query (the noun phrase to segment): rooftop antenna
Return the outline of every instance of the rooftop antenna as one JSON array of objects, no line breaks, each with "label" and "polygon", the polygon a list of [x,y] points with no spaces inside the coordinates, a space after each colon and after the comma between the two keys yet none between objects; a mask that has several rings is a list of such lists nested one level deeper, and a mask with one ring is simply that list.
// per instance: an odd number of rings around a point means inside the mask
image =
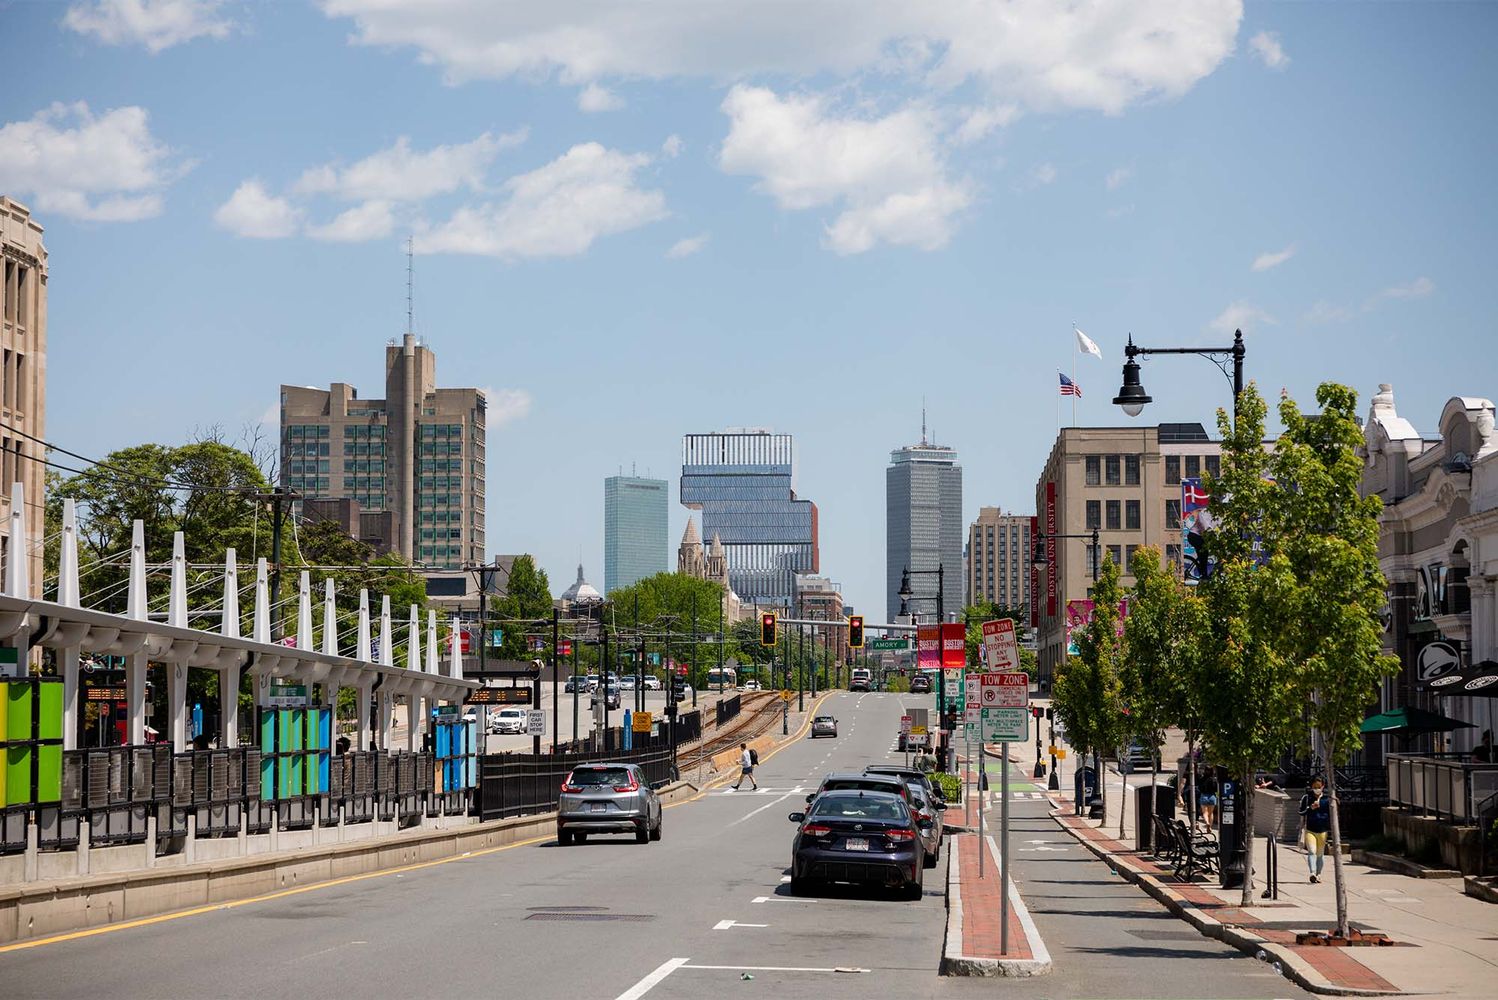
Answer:
[{"label": "rooftop antenna", "polygon": [[922,404],[922,430],[921,445],[925,447],[928,443],[927,438],[926,401],[923,395]]},{"label": "rooftop antenna", "polygon": [[414,236],[408,234],[407,253],[407,334],[414,334],[414,297],[413,293],[414,285]]}]

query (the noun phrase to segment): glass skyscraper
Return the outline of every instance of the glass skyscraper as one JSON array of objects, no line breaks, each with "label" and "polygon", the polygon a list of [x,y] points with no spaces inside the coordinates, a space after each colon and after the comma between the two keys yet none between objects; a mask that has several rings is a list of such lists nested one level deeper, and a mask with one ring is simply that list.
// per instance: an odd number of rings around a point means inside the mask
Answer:
[{"label": "glass skyscraper", "polygon": [[916,598],[910,609],[928,622],[936,622],[938,578],[935,572],[940,565],[944,570],[943,606],[949,617],[962,611],[964,591],[962,492],[962,471],[953,448],[923,442],[919,445],[903,447],[891,452],[891,464],[887,470],[887,613],[894,622],[900,613],[899,592],[903,570],[926,571],[910,576],[910,588]]},{"label": "glass skyscraper", "polygon": [[701,537],[718,537],[724,547],[731,587],[743,603],[790,606],[794,598],[796,574],[818,572],[817,510],[813,503],[796,497],[793,487],[793,448],[791,435],[759,429],[731,429],[727,431],[684,436],[680,503],[702,513]]},{"label": "glass skyscraper", "polygon": [[664,480],[619,475],[604,480],[605,595],[643,579],[668,570],[668,483]]}]

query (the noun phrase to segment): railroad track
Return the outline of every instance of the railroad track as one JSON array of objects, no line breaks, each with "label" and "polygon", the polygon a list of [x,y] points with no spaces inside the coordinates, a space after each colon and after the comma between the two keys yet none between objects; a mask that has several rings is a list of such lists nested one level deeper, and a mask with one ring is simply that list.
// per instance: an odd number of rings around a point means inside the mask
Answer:
[{"label": "railroad track", "polygon": [[782,711],[780,699],[772,694],[750,706],[746,706],[725,729],[691,747],[679,749],[677,767],[684,774],[711,766],[712,757],[761,735],[779,721]]}]

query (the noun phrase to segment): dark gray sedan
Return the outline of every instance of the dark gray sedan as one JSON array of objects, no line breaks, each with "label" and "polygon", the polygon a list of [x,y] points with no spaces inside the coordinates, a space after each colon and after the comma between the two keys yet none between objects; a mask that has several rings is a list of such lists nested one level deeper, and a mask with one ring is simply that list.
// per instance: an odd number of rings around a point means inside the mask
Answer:
[{"label": "dark gray sedan", "polygon": [[908,899],[920,899],[923,891],[924,849],[919,825],[902,797],[889,793],[853,789],[824,792],[816,798],[806,813],[790,813],[789,820],[800,824],[793,842],[791,891],[797,895],[810,893],[822,882],[846,882],[899,888]]}]

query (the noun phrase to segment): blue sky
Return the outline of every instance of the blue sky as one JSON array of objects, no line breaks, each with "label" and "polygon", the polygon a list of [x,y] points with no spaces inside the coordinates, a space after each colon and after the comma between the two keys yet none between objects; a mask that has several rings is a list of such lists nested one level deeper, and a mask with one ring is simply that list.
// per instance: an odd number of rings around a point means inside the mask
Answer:
[{"label": "blue sky", "polygon": [[[0,98],[0,190],[30,204],[44,225],[51,259],[48,438],[84,454],[264,419],[282,382],[381,389],[383,344],[405,328],[404,236],[417,238],[416,329],[437,350],[440,382],[492,390],[487,529],[492,552],[535,551],[561,590],[579,558],[602,580],[602,479],[622,467],[677,479],[681,433],[757,424],[796,434],[798,490],[821,508],[822,566],[857,606],[877,615],[884,575],[884,472],[890,449],[918,438],[922,395],[937,439],[961,452],[967,516],[988,504],[1027,512],[1056,428],[1056,368],[1084,386],[1079,422],[1112,425],[1124,336],[1157,345],[1225,343],[1243,325],[1251,378],[1309,401],[1323,378],[1351,383],[1366,400],[1380,381],[1393,381],[1400,411],[1426,431],[1451,394],[1498,395],[1493,268],[1498,201],[1491,195],[1498,7],[1488,4],[1239,4],[1225,0],[1136,3],[505,4],[338,0],[250,4],[188,0],[0,4],[9,73]],[[1158,358],[1146,366],[1151,421],[1208,421],[1228,390],[1206,361]],[[1075,356],[1072,322],[1102,345],[1105,361]],[[672,507],[673,546],[686,513]]]}]

